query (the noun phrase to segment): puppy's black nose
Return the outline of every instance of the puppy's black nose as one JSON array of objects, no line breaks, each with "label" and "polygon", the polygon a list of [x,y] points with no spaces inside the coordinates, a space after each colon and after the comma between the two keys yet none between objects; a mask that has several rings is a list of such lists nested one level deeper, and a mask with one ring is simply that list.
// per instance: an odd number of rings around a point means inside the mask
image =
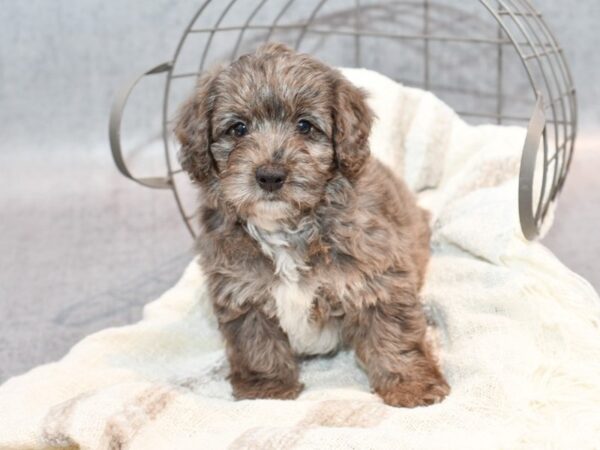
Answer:
[{"label": "puppy's black nose", "polygon": [[256,171],[256,179],[260,187],[264,190],[271,192],[281,189],[287,176],[287,172],[281,165],[262,165]]}]

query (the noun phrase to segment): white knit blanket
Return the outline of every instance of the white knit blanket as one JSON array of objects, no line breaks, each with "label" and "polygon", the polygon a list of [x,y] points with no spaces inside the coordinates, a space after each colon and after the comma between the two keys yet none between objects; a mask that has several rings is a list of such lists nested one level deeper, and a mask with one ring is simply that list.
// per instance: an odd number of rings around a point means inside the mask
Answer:
[{"label": "white knit blanket", "polygon": [[265,400],[233,401],[226,376],[228,368],[208,301],[201,268],[193,261],[175,286],[145,308],[142,322],[102,331],[83,339],[59,362],[39,367],[0,386],[0,448],[164,449],[275,448],[437,449],[541,448],[582,449],[600,446],[600,299],[587,282],[568,270],[541,244],[525,242],[519,230],[517,211],[517,174],[525,130],[516,127],[468,126],[432,94],[399,85],[376,73],[360,70],[345,70],[346,76],[371,92],[371,105],[379,117],[373,128],[372,150],[418,192],[422,204],[433,212],[433,254],[422,298],[437,328],[443,369],[453,393],[441,404],[413,409],[391,408],[370,392],[367,379],[348,351],[328,359],[314,359],[302,364],[301,378],[307,389],[294,401]]}]

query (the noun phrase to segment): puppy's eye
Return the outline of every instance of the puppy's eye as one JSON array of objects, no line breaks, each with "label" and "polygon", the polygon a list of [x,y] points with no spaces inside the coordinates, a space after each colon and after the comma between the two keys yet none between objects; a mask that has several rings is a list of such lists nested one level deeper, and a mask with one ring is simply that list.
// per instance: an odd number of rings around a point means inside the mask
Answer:
[{"label": "puppy's eye", "polygon": [[236,137],[241,137],[245,136],[248,132],[248,129],[246,125],[242,122],[237,122],[228,130],[228,134],[234,135]]},{"label": "puppy's eye", "polygon": [[297,131],[302,134],[308,134],[313,128],[313,126],[309,121],[305,120],[300,120],[297,124]]}]

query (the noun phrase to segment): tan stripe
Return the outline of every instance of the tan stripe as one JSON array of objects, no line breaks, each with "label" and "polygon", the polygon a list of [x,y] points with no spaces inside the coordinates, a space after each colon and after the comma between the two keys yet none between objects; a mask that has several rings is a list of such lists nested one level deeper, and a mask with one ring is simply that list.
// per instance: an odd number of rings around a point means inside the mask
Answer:
[{"label": "tan stripe", "polygon": [[296,426],[287,428],[267,427],[258,427],[249,429],[240,435],[228,448],[232,450],[272,450],[291,449],[295,447],[308,427],[303,427]]},{"label": "tan stripe", "polygon": [[300,426],[349,427],[369,428],[378,425],[389,413],[390,408],[381,403],[352,400],[328,400],[320,402],[310,409],[304,418],[299,424]]},{"label": "tan stripe", "polygon": [[444,104],[436,103],[433,109],[433,123],[435,126],[431,129],[432,135],[425,151],[425,159],[420,178],[418,184],[419,190],[437,187],[442,177],[448,150],[450,145],[451,135],[453,131],[453,125],[455,117],[452,111]]},{"label": "tan stripe", "polygon": [[88,398],[93,395],[94,391],[80,394],[66,401],[60,403],[50,408],[43,420],[42,431],[42,439],[47,446],[69,449],[78,449],[79,445],[69,436],[69,429],[71,424],[74,410],[78,403]]},{"label": "tan stripe", "polygon": [[119,450],[126,449],[139,431],[150,422],[156,419],[160,413],[164,410],[175,396],[176,392],[173,388],[157,385],[155,385],[144,390],[133,399],[122,406],[121,410],[108,418],[102,438],[100,448],[106,448],[112,450]]},{"label": "tan stripe", "polygon": [[258,427],[249,429],[242,434],[228,447],[232,450],[245,449],[257,449],[274,450],[294,448],[300,441],[306,431],[318,427],[346,427],[369,428],[378,425],[389,413],[392,408],[388,407],[382,403],[351,400],[328,400],[317,403],[309,410],[306,415],[295,427]]},{"label": "tan stripe", "polygon": [[399,117],[395,121],[395,123],[399,124],[400,138],[400,142],[398,142],[398,147],[394,154],[394,159],[395,167],[401,170],[395,173],[397,175],[403,178],[404,175],[405,161],[407,151],[405,142],[408,134],[413,125],[419,105],[422,99],[422,95],[416,96],[414,92],[409,95],[407,94],[405,89],[403,89],[402,98],[396,111]]}]

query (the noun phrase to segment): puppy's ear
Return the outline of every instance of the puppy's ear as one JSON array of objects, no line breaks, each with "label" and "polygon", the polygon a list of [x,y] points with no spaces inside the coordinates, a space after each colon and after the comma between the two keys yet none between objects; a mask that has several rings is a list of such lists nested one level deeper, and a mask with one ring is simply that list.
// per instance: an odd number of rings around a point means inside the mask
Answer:
[{"label": "puppy's ear", "polygon": [[373,112],[366,103],[366,95],[362,90],[352,84],[340,74],[336,76],[334,84],[335,88],[335,96],[333,114],[334,125],[333,136],[333,141],[338,168],[345,177],[352,181],[356,179],[370,153],[368,141],[373,120]]},{"label": "puppy's ear", "polygon": [[216,177],[216,165],[209,148],[212,142],[211,129],[212,112],[214,103],[214,81],[222,69],[218,68],[207,72],[200,77],[193,95],[180,108],[176,121],[174,132],[181,145],[179,159],[181,166],[195,182],[206,183]]}]

